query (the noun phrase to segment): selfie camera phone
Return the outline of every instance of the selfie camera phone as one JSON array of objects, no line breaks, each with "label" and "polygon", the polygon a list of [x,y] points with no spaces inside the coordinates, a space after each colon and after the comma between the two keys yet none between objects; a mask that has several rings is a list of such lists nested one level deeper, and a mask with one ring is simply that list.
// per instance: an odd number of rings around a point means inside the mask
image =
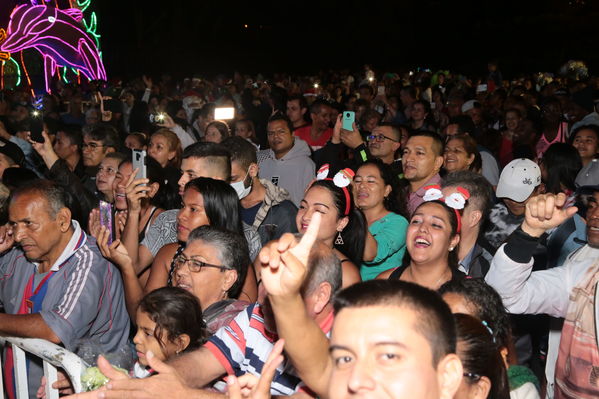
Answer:
[{"label": "selfie camera phone", "polygon": [[164,123],[165,118],[165,114],[163,113],[159,113],[157,114],[150,114],[149,117],[150,122],[155,124]]},{"label": "selfie camera phone", "polygon": [[137,175],[136,175],[135,179],[147,178],[146,162],[146,158],[147,154],[145,150],[140,150],[132,149],[132,165],[134,170],[138,169]]},{"label": "selfie camera phone", "polygon": [[108,240],[108,246],[113,242],[113,233],[114,235],[113,226],[113,221],[112,204],[105,201],[100,201],[99,205],[100,217],[100,224],[106,228],[110,233]]},{"label": "selfie camera phone", "polygon": [[40,143],[44,143],[44,139],[42,135],[43,125],[43,119],[41,111],[34,110],[31,114],[30,121],[30,138],[34,141]]},{"label": "selfie camera phone", "polygon": [[352,111],[343,111],[342,124],[342,128],[345,130],[352,131],[353,129],[353,124],[355,120],[355,113]]}]

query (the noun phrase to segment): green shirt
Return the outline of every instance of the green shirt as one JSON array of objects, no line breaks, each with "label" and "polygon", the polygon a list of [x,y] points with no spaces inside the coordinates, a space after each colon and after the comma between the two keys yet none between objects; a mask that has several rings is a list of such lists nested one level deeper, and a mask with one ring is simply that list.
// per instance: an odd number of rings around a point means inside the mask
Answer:
[{"label": "green shirt", "polygon": [[369,227],[369,231],[374,237],[377,243],[377,253],[374,261],[362,263],[360,270],[361,276],[363,281],[374,279],[378,275],[383,272],[401,265],[405,251],[406,236],[408,221],[402,216],[392,212],[375,222]]}]

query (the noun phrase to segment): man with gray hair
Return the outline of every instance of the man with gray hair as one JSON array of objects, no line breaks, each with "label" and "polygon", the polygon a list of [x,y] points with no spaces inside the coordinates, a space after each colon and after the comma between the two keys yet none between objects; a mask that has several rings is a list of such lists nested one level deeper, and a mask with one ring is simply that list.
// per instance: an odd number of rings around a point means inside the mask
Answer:
[{"label": "man with gray hair", "polygon": [[[126,311],[122,284],[119,271],[101,256],[93,238],[89,237],[71,217],[64,190],[49,180],[35,180],[15,191],[9,203],[9,227],[0,240],[0,302],[6,313],[0,315],[0,335],[44,339],[63,346],[70,351],[76,351],[80,344],[89,341],[98,346],[101,353],[114,352],[126,345],[129,332],[129,318]],[[31,358],[29,369],[30,394],[36,392],[42,373],[41,365]],[[4,371],[8,390],[12,391],[12,356],[7,356]]]}]

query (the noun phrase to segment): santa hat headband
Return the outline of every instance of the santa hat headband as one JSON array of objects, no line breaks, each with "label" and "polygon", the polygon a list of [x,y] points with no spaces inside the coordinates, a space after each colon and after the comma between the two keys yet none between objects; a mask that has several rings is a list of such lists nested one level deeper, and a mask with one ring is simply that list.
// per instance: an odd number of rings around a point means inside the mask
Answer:
[{"label": "santa hat headband", "polygon": [[425,202],[438,200],[443,202],[455,211],[457,219],[457,233],[461,233],[461,212],[464,208],[467,200],[470,198],[470,194],[468,190],[459,186],[456,188],[457,192],[453,193],[448,196],[444,196],[439,185],[432,185],[425,187],[425,195],[422,197]]},{"label": "santa hat headband", "polygon": [[324,180],[332,181],[334,185],[342,189],[346,200],[346,204],[344,212],[344,216],[348,216],[350,211],[351,199],[351,194],[349,191],[348,187],[351,183],[355,174],[355,173],[352,169],[348,168],[341,170],[332,178],[328,178],[329,170],[329,164],[325,164],[318,170],[316,178],[317,181]]}]

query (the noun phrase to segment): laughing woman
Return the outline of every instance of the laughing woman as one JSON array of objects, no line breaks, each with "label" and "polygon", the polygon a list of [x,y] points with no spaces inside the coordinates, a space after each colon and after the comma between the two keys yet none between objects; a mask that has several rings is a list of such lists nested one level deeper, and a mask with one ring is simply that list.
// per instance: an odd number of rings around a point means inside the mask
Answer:
[{"label": "laughing woman", "polygon": [[449,173],[457,171],[468,170],[473,172],[480,173],[482,168],[482,159],[477,147],[475,140],[471,137],[467,135],[456,135],[447,142],[444,152],[444,169]]},{"label": "laughing woman", "polygon": [[305,233],[314,212],[322,213],[322,219],[317,239],[331,248],[339,259],[342,267],[342,286],[345,287],[361,281],[359,270],[357,265],[361,265],[366,233],[366,221],[362,212],[354,206],[349,185],[343,187],[335,183],[333,179],[315,181],[306,192],[300,204],[296,218],[298,232]]},{"label": "laughing woman", "polygon": [[[460,238],[459,234],[460,228],[460,216],[457,210],[448,206],[446,202],[452,203],[458,194],[452,194],[452,198],[444,199],[440,197],[421,204],[413,213],[407,232],[406,244],[410,260],[386,276],[382,274],[379,278],[397,279],[412,282],[431,289],[436,290],[447,281],[463,278],[463,274],[457,270],[457,248]],[[458,198],[458,202],[462,202],[462,210],[465,199]],[[425,199],[429,195],[428,190]]]},{"label": "laughing woman", "polygon": [[362,210],[367,220],[369,232],[366,237],[363,261],[360,270],[361,277],[364,281],[372,279],[381,273],[400,265],[405,251],[405,244],[407,221],[401,214],[402,204],[405,209],[405,201],[398,197],[403,192],[396,188],[395,177],[390,172],[388,166],[379,161],[367,161],[357,170],[354,180],[354,196],[356,205]]}]

